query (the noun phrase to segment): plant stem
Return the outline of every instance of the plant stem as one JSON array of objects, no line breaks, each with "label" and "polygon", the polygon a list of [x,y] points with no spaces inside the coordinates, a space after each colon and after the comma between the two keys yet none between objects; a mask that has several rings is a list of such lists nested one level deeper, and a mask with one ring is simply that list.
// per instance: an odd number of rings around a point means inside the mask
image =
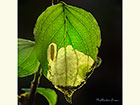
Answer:
[{"label": "plant stem", "polygon": [[57,3],[59,3],[59,0],[57,0]]},{"label": "plant stem", "polygon": [[54,5],[54,0],[52,0],[52,5]]},{"label": "plant stem", "polygon": [[55,3],[59,3],[59,0],[52,0],[52,5],[57,4]]},{"label": "plant stem", "polygon": [[36,93],[37,87],[38,87],[41,75],[41,67],[39,64],[39,68],[38,71],[34,74],[34,78],[32,82],[31,83],[31,89],[28,100],[27,105],[34,105]]}]

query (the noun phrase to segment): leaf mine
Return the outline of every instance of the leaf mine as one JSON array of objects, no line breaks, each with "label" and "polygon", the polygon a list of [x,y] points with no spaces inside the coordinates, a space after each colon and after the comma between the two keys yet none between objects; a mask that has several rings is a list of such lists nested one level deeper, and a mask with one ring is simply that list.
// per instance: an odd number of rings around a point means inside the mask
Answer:
[{"label": "leaf mine", "polygon": [[[54,47],[53,51],[56,51],[57,46],[55,46],[57,45],[53,43],[49,45],[48,50],[48,64],[50,67],[50,69],[48,71],[47,77],[52,83],[56,88],[65,94],[65,97],[68,102],[71,102],[71,99],[72,95],[74,92],[75,91],[86,83],[86,79],[87,75],[86,74],[90,72],[94,69],[91,69],[91,68],[94,63],[94,61],[90,56],[86,55],[83,53],[77,50],[74,50],[72,46],[70,45],[69,44],[66,48],[66,51],[64,47],[63,47],[58,50],[58,52],[52,53],[52,46]],[[55,56],[54,60],[51,59],[52,55],[53,57]],[[66,56],[64,56],[65,54],[66,52]]]}]

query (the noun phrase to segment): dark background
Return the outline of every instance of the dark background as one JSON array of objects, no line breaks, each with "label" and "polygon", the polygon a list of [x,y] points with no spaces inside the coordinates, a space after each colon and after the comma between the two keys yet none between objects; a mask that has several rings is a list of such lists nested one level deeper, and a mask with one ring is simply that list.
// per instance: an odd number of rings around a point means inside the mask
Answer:
[{"label": "dark background", "polygon": [[[102,40],[101,47],[99,48],[99,52],[98,56],[102,58],[102,63],[99,68],[95,69],[94,73],[92,75],[87,81],[86,85],[85,85],[80,89],[75,92],[73,96],[73,104],[71,105],[122,105],[122,1],[120,0],[62,0],[68,4],[82,8],[92,13],[96,19],[100,27]],[[34,40],[33,31],[34,26],[39,15],[49,6],[51,6],[51,0],[18,0],[18,37],[27,39]],[[44,77],[42,77],[39,86],[42,87],[50,88],[55,90],[58,96],[58,98],[57,105],[70,105],[70,104],[66,102],[62,93],[55,89],[49,81]],[[33,77],[34,76],[27,76],[29,77],[22,78],[18,78],[18,94],[22,93],[21,88],[29,88],[30,86],[30,82],[32,81]],[[38,94],[36,98],[36,105],[48,105],[48,103],[43,96],[42,96]],[[100,98],[109,99],[113,98],[115,99],[120,101],[118,102],[102,102],[96,101],[97,98],[102,99]]]}]

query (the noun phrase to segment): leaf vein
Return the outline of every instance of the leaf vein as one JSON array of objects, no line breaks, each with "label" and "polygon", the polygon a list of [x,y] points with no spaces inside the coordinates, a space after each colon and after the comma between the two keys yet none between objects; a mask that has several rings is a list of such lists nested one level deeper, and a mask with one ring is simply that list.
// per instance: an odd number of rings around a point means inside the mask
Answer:
[{"label": "leaf vein", "polygon": [[87,26],[82,23],[81,19],[77,18],[68,8],[66,8],[71,15],[75,18],[87,29],[89,34],[88,34],[90,38],[90,42],[92,43],[92,46],[94,49],[93,44],[91,38],[92,40],[91,35],[91,34],[90,30]]},{"label": "leaf vein", "polygon": [[[81,34],[77,29],[70,21],[67,16],[67,19],[75,30],[76,30],[78,34],[83,41],[83,43],[85,47],[86,53],[90,54],[89,53],[89,49],[87,45],[86,44],[86,43]],[[88,52],[87,53],[87,51],[88,51]]]},{"label": "leaf vein", "polygon": [[[60,6],[62,5],[60,5],[58,6],[51,11],[53,12],[50,12],[48,16],[44,16],[48,11],[47,10],[43,12],[45,12],[43,15],[44,18],[41,20],[43,20],[41,26],[41,30],[40,28],[41,31],[39,31],[38,35],[42,32],[42,27],[45,23],[46,19],[48,19],[51,14],[55,12],[56,9]],[[37,36],[37,37],[38,37],[39,36]]]},{"label": "leaf vein", "polygon": [[26,56],[21,64],[19,64],[19,66],[24,63],[27,59],[32,53],[34,49],[34,47],[28,54],[28,56]]}]

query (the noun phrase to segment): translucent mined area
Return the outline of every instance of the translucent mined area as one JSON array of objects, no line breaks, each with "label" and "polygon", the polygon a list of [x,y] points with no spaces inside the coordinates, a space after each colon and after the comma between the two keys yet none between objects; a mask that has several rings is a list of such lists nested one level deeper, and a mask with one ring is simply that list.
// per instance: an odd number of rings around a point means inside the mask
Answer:
[{"label": "translucent mined area", "polygon": [[63,47],[58,50],[58,53],[57,51],[57,47],[55,43],[51,43],[48,48],[48,64],[49,68],[48,72],[47,77],[52,83],[55,87],[66,95],[65,98],[66,96],[67,101],[70,101],[70,99],[69,99],[72,95],[75,90],[79,88],[84,84],[86,80],[85,79],[87,78],[87,74],[91,72],[92,68],[91,68],[94,63],[94,61],[90,56],[86,55],[83,53],[73,48],[72,45],[65,46],[67,47],[65,48]]}]

